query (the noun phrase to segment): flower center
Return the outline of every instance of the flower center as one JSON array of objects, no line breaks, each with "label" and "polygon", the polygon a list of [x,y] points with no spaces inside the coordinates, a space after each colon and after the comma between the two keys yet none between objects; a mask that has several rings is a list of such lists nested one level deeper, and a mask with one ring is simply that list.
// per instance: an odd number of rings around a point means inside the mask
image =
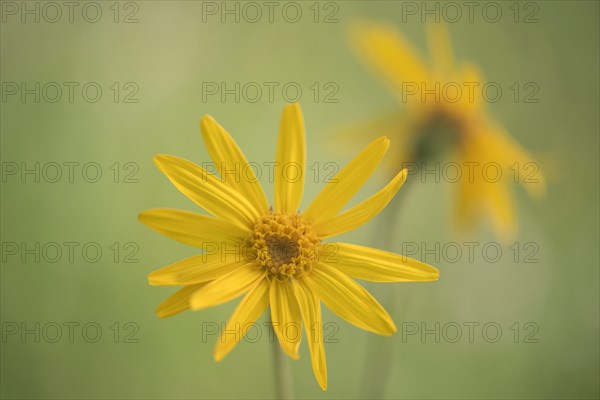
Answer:
[{"label": "flower center", "polygon": [[270,213],[261,217],[256,224],[249,239],[250,245],[256,252],[256,261],[273,277],[280,279],[285,279],[299,276],[303,273],[310,270],[317,257],[317,253],[319,240],[311,228],[310,223],[299,214],[294,215],[271,211]]}]

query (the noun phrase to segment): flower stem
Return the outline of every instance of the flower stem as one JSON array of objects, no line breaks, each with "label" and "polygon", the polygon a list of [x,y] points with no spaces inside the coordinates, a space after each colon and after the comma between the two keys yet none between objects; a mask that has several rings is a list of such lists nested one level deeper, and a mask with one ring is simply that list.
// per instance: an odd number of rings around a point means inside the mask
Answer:
[{"label": "flower stem", "polygon": [[[367,347],[362,386],[362,395],[366,398],[382,398],[386,391],[387,384],[389,380],[394,360],[395,347],[396,341],[390,338],[376,335],[368,335],[366,347]],[[381,220],[381,225],[379,240],[383,249],[392,251],[395,244],[394,239],[394,234],[401,198],[396,197],[390,203],[380,216]],[[397,303],[398,297],[397,288],[391,285],[387,285],[381,289],[380,294],[383,298],[382,304],[386,310],[392,314],[397,310]]]},{"label": "flower stem", "polygon": [[293,398],[292,393],[292,383],[290,363],[288,358],[284,353],[274,332],[272,323],[270,323],[271,334],[270,337],[272,340],[273,349],[274,371],[275,382],[277,399],[286,400],[290,400]]}]

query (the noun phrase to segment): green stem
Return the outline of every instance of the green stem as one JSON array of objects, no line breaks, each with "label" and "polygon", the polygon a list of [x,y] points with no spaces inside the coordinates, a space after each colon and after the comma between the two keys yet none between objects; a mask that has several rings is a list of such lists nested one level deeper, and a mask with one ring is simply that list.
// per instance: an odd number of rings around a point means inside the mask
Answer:
[{"label": "green stem", "polygon": [[290,400],[293,398],[291,370],[289,360],[281,347],[273,329],[272,323],[269,324],[271,331],[270,338],[272,339],[273,347],[274,373],[277,399],[286,400]]},{"label": "green stem", "polygon": [[[372,399],[383,398],[392,368],[394,357],[396,341],[391,338],[370,334],[367,339],[366,349],[365,370],[363,376],[362,388],[364,397]],[[377,247],[390,251],[394,251],[394,233],[399,210],[399,205],[402,197],[400,192],[392,201],[379,217],[383,226],[381,228]],[[386,310],[392,314],[396,311],[398,300],[398,288],[391,285],[386,285],[381,289],[382,304]],[[406,307],[406,301],[402,306]]]}]

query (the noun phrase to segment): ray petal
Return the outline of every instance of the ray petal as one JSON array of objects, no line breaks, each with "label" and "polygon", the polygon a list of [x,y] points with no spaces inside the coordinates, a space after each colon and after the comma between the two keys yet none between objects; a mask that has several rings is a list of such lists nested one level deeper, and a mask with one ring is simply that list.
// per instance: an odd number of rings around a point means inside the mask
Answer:
[{"label": "ray petal", "polygon": [[373,248],[344,243],[328,243],[325,248],[327,252],[327,265],[334,267],[353,278],[377,282],[435,281],[440,277],[437,269],[420,261],[401,255]]},{"label": "ray petal", "polygon": [[243,254],[230,254],[220,251],[213,253],[206,253],[190,257],[155,271],[149,274],[148,279],[150,285],[167,286],[171,286],[190,285],[215,280],[236,270],[247,264],[249,260],[245,258]]},{"label": "ray petal", "polygon": [[444,23],[428,23],[426,27],[428,43],[432,59],[433,68],[439,79],[444,79],[444,81],[450,81],[454,80],[456,71],[454,62],[451,42],[447,27]]},{"label": "ray petal", "polygon": [[282,348],[291,358],[296,359],[300,358],[298,352],[301,339],[301,317],[300,310],[289,279],[281,282],[276,279],[272,279],[270,287],[270,294],[271,316],[273,327]]},{"label": "ray petal", "polygon": [[[212,117],[207,115],[201,119],[201,132],[209,153],[221,176],[221,180],[234,190],[236,190],[250,202],[258,214],[265,214],[269,208],[267,200],[261,185],[256,176],[253,169],[237,144],[223,127],[218,124]],[[228,175],[234,170],[234,176]]]},{"label": "ray petal", "polygon": [[361,286],[339,270],[323,263],[319,264],[309,272],[303,275],[303,280],[331,310],[350,323],[365,330],[387,336],[391,335],[396,332],[396,328],[391,318],[385,309]]},{"label": "ray petal", "polygon": [[253,206],[240,194],[222,182],[203,168],[187,160],[178,157],[167,155],[157,155],[154,159],[158,167],[179,190],[198,205],[217,217],[234,224],[246,230],[251,228],[258,215]]},{"label": "ray petal", "polygon": [[392,181],[377,193],[364,201],[344,212],[330,219],[321,220],[313,226],[319,237],[322,238],[338,235],[357,228],[370,220],[386,207],[406,180],[407,170],[403,169]]},{"label": "ray petal", "polygon": [[419,85],[428,81],[430,74],[423,59],[409,41],[405,38],[392,26],[374,23],[365,23],[357,26],[352,32],[353,40],[360,52],[372,66],[376,68],[383,76],[401,94],[405,92],[407,83],[415,85]]},{"label": "ray petal", "polygon": [[344,168],[338,172],[319,194],[305,212],[305,216],[312,220],[314,224],[318,224],[325,220],[329,219],[336,215],[344,206],[358,191],[371,175],[382,159],[389,146],[389,140],[385,137],[380,137],[374,141],[368,146]]},{"label": "ray petal", "polygon": [[221,330],[220,339],[217,343],[214,352],[214,357],[217,362],[221,361],[243,338],[250,328],[263,313],[269,305],[269,283],[267,279],[263,279],[251,290],[246,295],[237,306],[227,323],[225,329]]},{"label": "ray petal", "polygon": [[298,211],[304,188],[306,155],[306,151],[305,128],[302,113],[300,107],[297,103],[286,105],[282,115],[277,146],[275,170],[275,207],[276,211],[295,213]]},{"label": "ray petal", "polygon": [[160,319],[170,317],[190,309],[189,301],[190,297],[194,292],[202,287],[204,283],[184,287],[180,289],[171,296],[156,309],[156,313]]},{"label": "ray petal", "polygon": [[243,241],[248,232],[239,227],[222,220],[199,214],[187,211],[172,209],[150,209],[141,213],[138,217],[141,222],[152,229],[168,237],[185,244],[201,248],[205,248],[214,244],[228,243],[231,244]]},{"label": "ray petal", "polygon": [[249,263],[207,284],[195,292],[190,299],[191,310],[198,310],[215,306],[225,303],[238,297],[252,288],[260,282],[264,278],[265,274],[263,270],[253,263]]},{"label": "ray petal", "polygon": [[327,390],[327,376],[326,359],[324,346],[323,329],[320,301],[313,291],[301,280],[295,280],[292,285],[299,305],[306,334],[310,353],[313,371],[318,382],[323,391]]}]

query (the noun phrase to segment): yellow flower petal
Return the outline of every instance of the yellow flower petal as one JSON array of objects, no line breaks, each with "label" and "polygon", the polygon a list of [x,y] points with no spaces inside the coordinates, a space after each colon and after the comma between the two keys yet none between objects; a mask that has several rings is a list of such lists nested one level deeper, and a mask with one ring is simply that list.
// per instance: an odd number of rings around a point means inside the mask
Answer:
[{"label": "yellow flower petal", "polygon": [[373,66],[402,94],[405,90],[405,83],[409,83],[418,85],[428,81],[430,75],[426,66],[421,57],[413,46],[392,27],[380,24],[370,23],[357,26],[352,35],[358,49]]},{"label": "yellow flower petal", "polygon": [[402,255],[367,247],[344,243],[328,243],[324,248],[327,264],[338,269],[353,278],[379,282],[435,281],[440,277],[437,269],[420,261]]},{"label": "yellow flower petal", "polygon": [[167,286],[172,286],[189,285],[211,281],[228,274],[246,265],[249,261],[241,254],[231,254],[219,251],[211,254],[206,253],[190,257],[160,269],[149,274],[148,279],[150,285]]},{"label": "yellow flower petal", "polygon": [[[467,92],[462,96],[460,97],[459,101],[467,113],[479,113],[479,116],[485,116],[486,103],[482,95],[481,91],[475,90],[472,92]],[[476,65],[469,63],[463,63],[461,70],[462,82],[467,83],[473,87],[478,88],[482,87],[484,85],[482,73]]]},{"label": "yellow flower petal", "polygon": [[495,183],[484,182],[482,185],[485,191],[485,205],[494,225],[495,230],[503,241],[507,242],[513,238],[518,228],[518,224],[513,205],[514,201],[511,191],[505,182],[500,181]]},{"label": "yellow flower petal", "polygon": [[202,168],[192,162],[171,155],[157,155],[154,159],[158,167],[180,191],[197,204],[212,214],[236,225],[243,229],[250,229],[258,217],[255,209],[245,198]]},{"label": "yellow flower petal", "polygon": [[247,294],[241,301],[236,308],[228,321],[224,330],[221,330],[220,339],[215,346],[214,357],[217,362],[221,361],[243,338],[250,328],[262,314],[269,305],[269,283],[267,279],[263,279],[251,290]]},{"label": "yellow flower petal", "polygon": [[211,247],[217,244],[242,242],[247,235],[247,231],[242,230],[237,226],[221,220],[191,212],[181,210],[169,209],[151,209],[143,212],[138,216],[139,220],[147,226],[154,230],[182,243],[201,248]]},{"label": "yellow flower petal", "polygon": [[165,301],[156,309],[156,313],[159,318],[167,318],[187,310],[190,308],[189,301],[190,296],[197,290],[202,287],[204,283],[198,284],[184,287],[176,292]]},{"label": "yellow flower petal", "polygon": [[407,170],[403,169],[392,181],[377,193],[366,200],[351,208],[347,211],[328,220],[322,220],[312,226],[320,238],[324,238],[341,234],[348,231],[355,229],[367,222],[384,209],[402,186],[406,179],[407,174]]},{"label": "yellow flower petal", "polygon": [[323,334],[322,333],[323,328],[320,303],[318,298],[310,288],[300,280],[293,280],[293,287],[301,312],[311,356],[312,366],[315,376],[322,390],[327,390],[327,373]]},{"label": "yellow flower petal", "polygon": [[442,23],[430,23],[426,25],[428,43],[436,76],[436,78],[440,80],[451,81],[455,79],[455,67],[453,57],[452,47],[449,34],[446,26]]},{"label": "yellow flower petal", "polygon": [[514,140],[510,136],[503,128],[493,123],[489,123],[479,140],[480,151],[487,155],[487,162],[498,162],[501,166],[505,168],[505,173],[512,179],[522,184],[531,196],[539,198],[545,196],[546,186],[546,181],[543,173],[538,163],[534,161],[533,157]]},{"label": "yellow flower petal", "polygon": [[278,140],[277,147],[275,170],[275,210],[295,214],[298,210],[304,189],[306,154],[305,131],[303,118],[300,107],[296,102],[285,107],[282,115]]},{"label": "yellow flower petal", "polygon": [[480,203],[477,201],[481,198],[474,182],[470,182],[466,179],[462,179],[457,183],[455,199],[455,210],[454,217],[456,225],[463,230],[470,230],[475,224],[475,220],[480,216],[481,210]]},{"label": "yellow flower petal", "polygon": [[265,214],[268,210],[269,206],[263,190],[255,174],[253,169],[238,146],[225,129],[218,124],[211,116],[205,116],[201,121],[201,130],[206,146],[213,161],[221,176],[221,181],[237,191],[249,201],[255,209],[258,214]]},{"label": "yellow flower petal", "polygon": [[319,262],[311,271],[303,275],[303,280],[331,310],[350,323],[365,330],[387,336],[391,335],[396,332],[396,328],[391,318],[385,309],[361,286],[337,269]]},{"label": "yellow flower petal", "polygon": [[[457,226],[462,229],[467,231],[473,228],[477,219],[481,216],[484,194],[484,189],[481,188],[482,180],[464,174],[456,186],[456,208],[455,215]],[[459,158],[460,165],[471,165],[482,164],[482,160],[479,159],[481,153],[477,146],[471,141],[465,141],[463,148],[463,152]]]},{"label": "yellow flower petal", "polygon": [[293,359],[299,359],[298,351],[301,339],[301,317],[300,310],[289,279],[281,282],[276,279],[272,279],[270,286],[270,296],[271,318],[273,329],[277,336],[282,349]]},{"label": "yellow flower petal", "polygon": [[389,140],[385,137],[380,137],[374,141],[368,146],[344,168],[338,172],[319,194],[305,212],[305,216],[312,220],[315,225],[336,215],[344,206],[358,191],[370,176],[381,161],[389,146]]},{"label": "yellow flower petal", "polygon": [[465,174],[460,183],[457,201],[457,214],[462,225],[469,227],[483,211],[491,217],[494,228],[504,241],[512,239],[517,230],[517,221],[514,209],[514,201],[510,185],[514,181],[521,182],[532,196],[541,197],[545,192],[546,184],[544,176],[538,164],[534,162],[531,156],[523,149],[499,126],[489,119],[464,143],[461,156],[463,164],[472,163],[479,168],[472,174]]},{"label": "yellow flower petal", "polygon": [[230,273],[212,281],[194,293],[190,300],[191,309],[198,310],[219,305],[238,297],[250,289],[264,279],[265,272],[254,263],[249,263]]}]

